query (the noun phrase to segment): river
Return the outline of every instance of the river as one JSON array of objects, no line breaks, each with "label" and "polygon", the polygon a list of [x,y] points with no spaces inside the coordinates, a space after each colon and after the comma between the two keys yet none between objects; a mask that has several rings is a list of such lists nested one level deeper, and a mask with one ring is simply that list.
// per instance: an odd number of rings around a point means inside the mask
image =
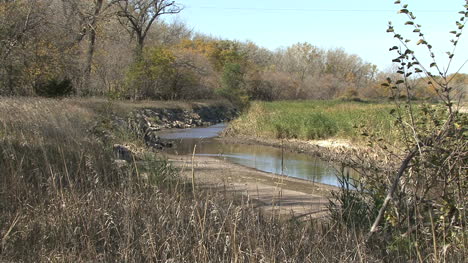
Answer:
[{"label": "river", "polygon": [[208,156],[223,159],[227,161],[266,172],[298,178],[330,185],[339,186],[339,182],[336,176],[337,172],[333,165],[318,158],[307,154],[285,151],[279,148],[268,146],[237,143],[228,143],[216,137],[225,129],[226,124],[219,124],[204,128],[197,128],[178,130],[171,130],[163,132],[160,137],[165,140],[169,140],[173,142],[174,146],[166,151],[169,153],[179,155],[187,155],[192,154],[196,144],[196,155],[201,156]]}]

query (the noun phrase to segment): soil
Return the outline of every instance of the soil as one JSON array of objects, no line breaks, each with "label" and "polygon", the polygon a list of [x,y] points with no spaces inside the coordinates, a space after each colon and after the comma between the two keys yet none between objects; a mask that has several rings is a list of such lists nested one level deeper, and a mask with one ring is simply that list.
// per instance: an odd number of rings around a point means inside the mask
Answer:
[{"label": "soil", "polygon": [[[231,163],[227,161],[213,157],[195,156],[193,164],[195,180],[197,186],[229,191],[241,195],[254,202],[258,208],[268,212],[274,212],[283,215],[292,215],[298,218],[322,218],[328,215],[327,205],[332,191],[340,190],[334,186],[269,173]],[[226,135],[216,139],[232,143],[240,143],[250,145],[258,144],[276,147],[284,147],[285,150],[313,155],[328,161],[341,162],[352,168],[350,161],[350,155],[363,154],[369,150],[365,147],[355,145],[343,140],[311,141],[264,139],[248,137],[231,137]],[[168,155],[168,159],[177,167],[181,168],[183,174],[187,179],[192,180],[192,156]]]},{"label": "soil", "polygon": [[338,190],[333,186],[327,185],[294,178],[267,173],[228,162],[221,159],[210,157],[195,156],[193,163],[192,162],[192,156],[183,156],[167,155],[168,159],[177,167],[181,168],[181,174],[189,180],[192,178],[192,164],[194,173],[195,185],[198,187],[218,189],[240,194],[250,200],[252,200],[256,207],[267,212],[274,212],[283,215],[292,215],[298,218],[318,218],[327,216],[328,212],[326,206],[332,190]]}]

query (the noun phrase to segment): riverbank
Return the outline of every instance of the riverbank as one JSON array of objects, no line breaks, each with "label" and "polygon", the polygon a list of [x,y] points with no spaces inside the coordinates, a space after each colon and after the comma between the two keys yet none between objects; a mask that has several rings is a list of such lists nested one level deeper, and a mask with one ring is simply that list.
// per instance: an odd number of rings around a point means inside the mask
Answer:
[{"label": "riverbank", "polygon": [[[257,207],[268,212],[278,212],[283,215],[292,213],[296,216],[302,217],[306,215],[313,215],[313,218],[324,217],[327,213],[328,200],[331,196],[331,191],[339,189],[337,187],[304,180],[296,179],[265,172],[235,164],[231,161],[203,156],[196,156],[193,164],[196,177],[202,181],[202,186],[232,192],[250,199],[259,204]],[[236,145],[241,144],[254,146],[259,145],[271,146],[293,152],[316,156],[327,162],[332,162],[349,167],[366,166],[359,162],[349,163],[358,152],[362,155],[367,151],[364,147],[353,145],[348,141],[319,140],[309,141],[294,139],[285,139],[254,137],[243,135],[234,136],[229,132],[225,132],[223,137],[216,140],[226,144]],[[131,116],[137,116],[136,120],[130,119],[131,123],[138,122],[144,125],[130,125],[132,131],[145,141],[146,145],[153,149],[159,149],[163,148],[161,152],[167,156],[170,163],[181,169],[181,174],[190,182],[192,174],[191,169],[186,167],[193,165],[191,153],[195,143],[200,147],[200,142],[186,141],[178,144],[184,144],[183,148],[175,151],[182,151],[184,155],[175,156],[165,154],[170,151],[164,148],[170,147],[172,142],[159,138],[163,131],[156,124],[152,124],[150,120],[166,120],[166,129],[173,130],[175,134],[184,133],[182,128],[191,128],[180,125],[170,125],[179,123],[184,119],[177,115],[168,121],[167,117],[161,118],[161,113],[144,109]],[[232,147],[228,146],[221,148],[209,153],[218,155],[219,151],[231,154]],[[154,137],[157,141],[157,146],[161,145],[161,148],[155,147]],[[189,136],[205,136],[197,133]],[[148,132],[157,136],[148,136]],[[130,148],[129,152],[136,152]],[[173,139],[177,140],[177,136]]]},{"label": "riverbank", "polygon": [[378,173],[390,172],[397,163],[385,157],[384,149],[377,147],[374,148],[360,144],[354,144],[348,140],[342,139],[311,140],[283,139],[256,137],[243,135],[235,136],[231,134],[224,134],[221,138],[224,142],[249,145],[263,145],[278,148],[282,148],[286,151],[304,154],[316,157],[326,162],[334,163],[362,171],[372,171]]},{"label": "riverbank", "polygon": [[214,189],[221,192],[228,192],[243,196],[247,200],[251,200],[255,203],[254,207],[268,213],[275,213],[284,216],[292,216],[296,218],[319,218],[326,217],[328,213],[328,198],[331,197],[331,191],[338,190],[338,188],[333,186],[285,176],[264,172],[226,161],[220,158],[201,156],[175,155],[167,155],[168,161],[180,169],[182,175],[188,180],[194,179],[196,186],[202,189]]},{"label": "riverbank", "polygon": [[267,102],[253,102],[248,109],[232,122],[226,132],[226,134],[272,139],[294,139],[306,141],[332,139],[344,139],[356,144],[365,144],[368,136],[372,134],[383,137],[389,140],[396,138],[396,130],[392,128],[394,119],[389,113],[394,106],[389,103],[363,102],[341,101],[289,101]]},{"label": "riverbank", "polygon": [[[226,125],[215,125],[206,128],[184,129],[177,129],[160,132],[163,141],[167,140],[172,144],[172,148],[164,149],[162,152],[174,166],[180,169],[180,173],[189,181],[194,180],[201,189],[209,188],[224,193],[228,192],[256,203],[254,207],[270,214],[275,213],[282,216],[302,218],[316,218],[325,217],[328,213],[327,204],[332,192],[339,189],[331,184],[337,185],[334,168],[327,163],[303,154],[284,153],[273,147],[263,146],[259,144],[242,144],[233,140],[229,142],[223,137],[215,137],[225,129]],[[192,155],[195,149],[196,155]]]},{"label": "riverbank", "polygon": [[229,124],[228,128],[223,132],[223,139],[230,142],[249,144],[258,144],[271,146],[295,152],[304,153],[322,158],[327,161],[331,161],[362,170],[369,170],[377,172],[384,172],[393,170],[398,160],[391,160],[387,158],[388,154],[387,150],[398,152],[399,137],[398,130],[393,128],[394,118],[390,113],[393,106],[389,103],[341,101],[290,101],[268,102],[253,102],[250,108]]}]

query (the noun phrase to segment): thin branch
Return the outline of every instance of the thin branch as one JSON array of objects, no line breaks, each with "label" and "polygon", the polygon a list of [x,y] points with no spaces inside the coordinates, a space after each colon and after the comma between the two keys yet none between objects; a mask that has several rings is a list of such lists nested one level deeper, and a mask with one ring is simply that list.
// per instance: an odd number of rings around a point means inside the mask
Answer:
[{"label": "thin branch", "polygon": [[388,192],[386,197],[372,226],[369,233],[368,232],[367,240],[375,233],[378,231],[378,227],[383,218],[385,212],[389,203],[392,199],[396,191],[399,184],[401,178],[408,167],[409,164],[419,151],[419,149],[415,148],[408,154],[402,163],[397,174],[396,174],[391,187]]}]

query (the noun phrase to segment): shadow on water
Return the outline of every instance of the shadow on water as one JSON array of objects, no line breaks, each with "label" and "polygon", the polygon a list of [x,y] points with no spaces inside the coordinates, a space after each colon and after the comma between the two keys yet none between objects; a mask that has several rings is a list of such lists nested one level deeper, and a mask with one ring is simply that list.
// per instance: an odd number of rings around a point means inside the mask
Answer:
[{"label": "shadow on water", "polygon": [[280,148],[260,145],[254,145],[227,143],[215,138],[226,126],[225,124],[220,124],[204,128],[199,128],[171,131],[161,134],[161,138],[171,140],[174,144],[173,148],[167,150],[168,153],[179,155],[187,155],[192,154],[195,145],[197,145],[196,151],[196,155],[220,158],[230,162],[266,172],[285,175],[331,185],[340,186],[336,176],[337,171],[332,165],[318,158],[305,154],[282,151]]}]

